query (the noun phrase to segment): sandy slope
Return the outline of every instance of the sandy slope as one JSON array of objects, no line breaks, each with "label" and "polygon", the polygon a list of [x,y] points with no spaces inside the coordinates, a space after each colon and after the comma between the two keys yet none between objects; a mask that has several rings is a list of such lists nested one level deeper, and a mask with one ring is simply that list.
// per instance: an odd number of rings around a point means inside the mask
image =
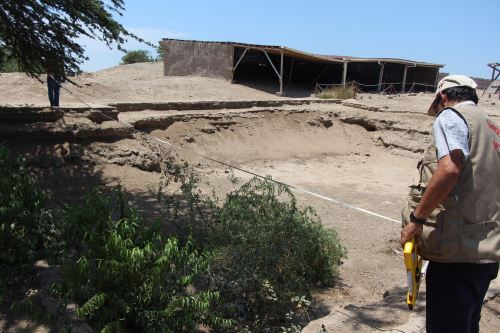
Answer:
[{"label": "sandy slope", "polygon": [[[229,82],[222,80],[198,77],[163,77],[163,63],[142,63],[140,64],[122,65],[91,73],[84,73],[73,79],[80,87],[64,82],[64,87],[75,93],[74,97],[68,92],[62,89],[60,105],[67,105],[83,104],[79,100],[83,100],[88,103],[98,104],[145,101],[151,102],[160,101],[230,100],[245,100],[278,99],[276,95],[263,92],[259,90],[240,85],[234,85]],[[0,73],[0,104],[19,104],[48,105],[47,92],[45,83],[20,73]],[[41,81],[45,81],[45,76],[40,76]]]}]

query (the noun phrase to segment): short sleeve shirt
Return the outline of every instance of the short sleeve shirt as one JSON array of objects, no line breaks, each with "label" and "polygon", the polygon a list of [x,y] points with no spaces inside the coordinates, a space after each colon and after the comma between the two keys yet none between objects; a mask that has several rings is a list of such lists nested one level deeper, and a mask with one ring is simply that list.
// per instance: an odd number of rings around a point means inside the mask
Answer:
[{"label": "short sleeve shirt", "polygon": [[[467,159],[470,153],[469,140],[469,131],[466,123],[463,118],[451,109],[446,109],[439,114],[434,123],[434,131],[435,145],[437,149],[438,160],[451,153],[449,152],[460,148],[464,156],[464,160]],[[475,106],[474,102],[468,101],[456,105],[455,107],[462,105],[471,105]]]}]

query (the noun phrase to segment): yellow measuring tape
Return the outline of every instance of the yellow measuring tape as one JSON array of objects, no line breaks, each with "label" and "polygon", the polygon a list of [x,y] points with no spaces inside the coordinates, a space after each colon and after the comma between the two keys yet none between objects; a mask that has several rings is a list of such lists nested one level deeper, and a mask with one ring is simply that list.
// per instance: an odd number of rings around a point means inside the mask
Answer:
[{"label": "yellow measuring tape", "polygon": [[415,242],[415,238],[412,238],[411,240],[405,243],[403,252],[404,260],[405,265],[407,273],[407,282],[408,286],[406,302],[411,311],[416,303],[418,295],[422,275],[422,260],[418,253],[417,249],[417,245]]}]

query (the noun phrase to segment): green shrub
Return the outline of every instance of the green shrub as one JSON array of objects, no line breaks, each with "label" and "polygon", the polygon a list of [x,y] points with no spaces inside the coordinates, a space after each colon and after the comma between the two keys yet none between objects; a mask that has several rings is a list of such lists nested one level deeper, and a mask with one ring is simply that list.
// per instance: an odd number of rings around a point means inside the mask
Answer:
[{"label": "green shrub", "polygon": [[[220,308],[226,316],[234,319],[237,331],[297,331],[303,323],[310,320],[307,311],[312,288],[320,285],[331,286],[336,280],[339,266],[346,253],[334,230],[324,228],[312,208],[299,208],[294,196],[288,188],[267,180],[254,179],[230,192],[222,202],[212,192],[213,199],[201,194],[198,185],[198,179],[185,169],[175,171],[177,181],[181,180],[182,199],[178,196],[165,201],[172,220],[176,221],[178,226],[196,236],[197,241],[215,253],[214,261],[210,277],[211,287],[221,292]],[[236,185],[239,179],[230,176],[230,180]],[[175,179],[167,179],[166,184]]]},{"label": "green shrub", "polygon": [[[142,221],[136,212],[128,207],[121,191],[106,197],[95,191],[86,196],[81,205],[65,208],[56,225],[44,203],[44,196],[21,163],[9,164],[7,150],[0,146],[0,263],[2,288],[16,270],[11,267],[28,267],[37,259],[52,254],[59,265],[63,280],[54,287],[54,296],[62,300],[72,299],[79,305],[77,313],[96,329],[105,332],[171,332],[194,331],[203,325],[217,331],[228,329],[240,331],[284,330],[289,331],[297,330],[307,314],[308,299],[313,286],[331,286],[336,280],[339,265],[346,252],[340,243],[334,230],[324,228],[312,208],[300,208],[288,188],[266,180],[254,179],[228,194],[223,202],[209,200],[201,194],[196,177],[184,166],[167,165],[171,178],[164,180],[166,186],[172,181],[182,183],[183,198],[171,196],[169,222],[202,223],[204,227],[199,230],[191,227],[184,229],[200,238],[185,237],[180,241],[173,237],[165,238],[159,230],[159,223],[151,224]],[[203,243],[204,251],[198,247]]]},{"label": "green shrub", "polygon": [[12,56],[12,52],[5,47],[0,46],[0,72],[6,72],[4,73],[13,72],[19,72],[20,70],[17,59],[13,57]]},{"label": "green shrub", "polygon": [[317,216],[311,208],[299,208],[295,198],[287,187],[265,180],[255,178],[227,196],[226,200],[216,214],[217,222],[211,242],[216,251],[214,283],[222,292],[222,297],[237,310],[237,316],[242,318],[249,326],[259,329],[283,326],[286,321],[293,321],[293,314],[298,305],[304,305],[312,287],[320,285],[330,286],[335,282],[341,261],[346,253],[334,230],[324,228]]},{"label": "green shrub", "polygon": [[46,255],[45,250],[51,241],[51,237],[54,231],[53,226],[51,212],[45,208],[45,197],[43,193],[29,174],[25,167],[22,159],[18,159],[16,163],[12,163],[9,158],[9,152],[5,146],[0,145],[0,272],[0,302],[9,286],[19,281],[24,274],[32,270],[35,260],[42,258]]},{"label": "green shrub", "polygon": [[349,84],[345,86],[335,86],[322,91],[316,94],[317,99],[318,98],[325,99],[348,99],[355,98],[356,92],[355,86],[353,84]]},{"label": "green shrub", "polygon": [[149,62],[153,60],[150,56],[148,51],[144,50],[135,50],[131,51],[128,51],[122,58],[122,64],[129,64],[138,63]]},{"label": "green shrub", "polygon": [[[196,249],[191,241],[181,245],[174,236],[164,240],[159,231],[159,224],[149,225],[143,222],[134,210],[129,209],[121,196],[104,198],[99,193],[95,192],[87,196],[83,204],[67,210],[65,239],[72,248],[66,255],[66,259],[61,269],[64,283],[61,287],[74,300],[80,305],[76,313],[81,317],[87,319],[93,328],[105,332],[171,332],[192,331],[199,325],[204,325],[214,328],[229,327],[231,322],[216,315],[213,309],[219,297],[218,292],[201,289],[197,282],[210,268],[211,254]],[[117,217],[113,218],[112,209],[115,205],[118,209]]]}]

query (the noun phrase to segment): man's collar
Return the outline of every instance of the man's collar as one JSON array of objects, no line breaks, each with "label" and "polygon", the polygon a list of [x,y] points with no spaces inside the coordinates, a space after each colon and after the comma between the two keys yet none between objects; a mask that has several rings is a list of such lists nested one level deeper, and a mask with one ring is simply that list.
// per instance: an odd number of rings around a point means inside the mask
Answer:
[{"label": "man's collar", "polygon": [[455,104],[456,105],[446,107],[440,110],[435,116],[436,118],[444,111],[449,109],[454,110],[459,107],[462,106],[477,106],[473,101],[467,100],[469,101],[465,101]]},{"label": "man's collar", "polygon": [[476,104],[472,101],[468,100],[468,101],[461,102],[453,106],[453,108],[456,108],[462,106],[476,106]]}]

